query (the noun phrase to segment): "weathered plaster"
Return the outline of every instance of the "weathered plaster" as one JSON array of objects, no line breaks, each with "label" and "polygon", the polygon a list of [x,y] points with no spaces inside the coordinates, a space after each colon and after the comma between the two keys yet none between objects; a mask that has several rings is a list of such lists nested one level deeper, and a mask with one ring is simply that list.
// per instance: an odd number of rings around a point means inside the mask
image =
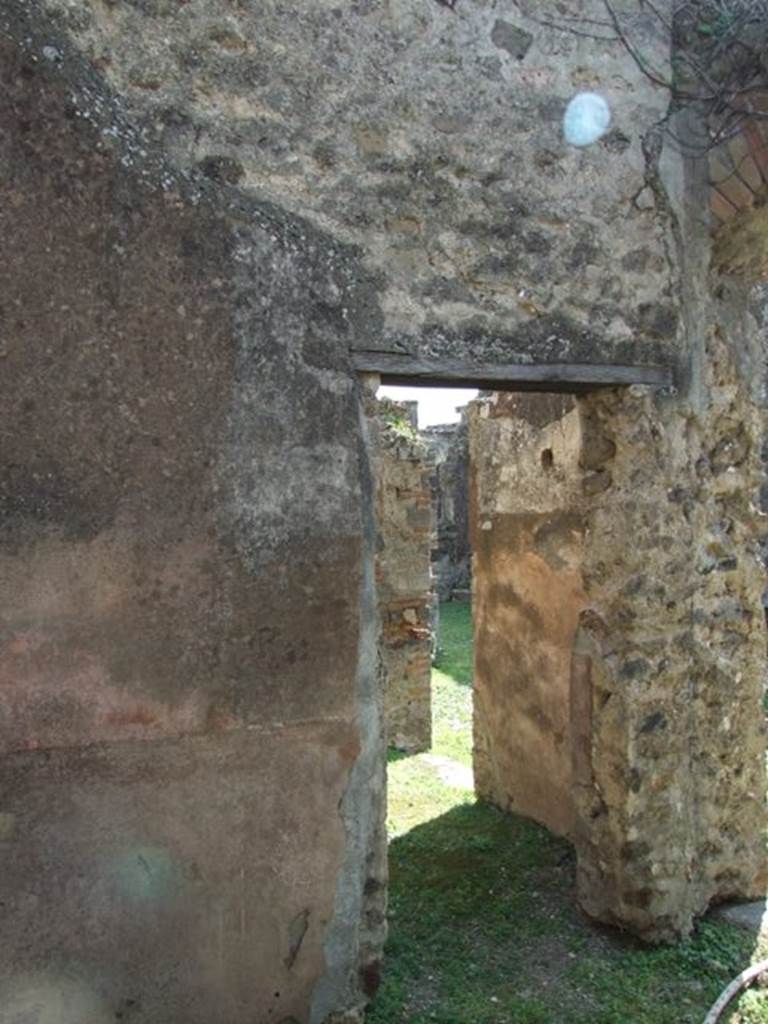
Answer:
[{"label": "weathered plaster", "polygon": [[510,811],[537,819],[559,834],[574,834],[574,789],[572,773],[571,664],[574,635],[586,600],[581,572],[584,523],[579,513],[581,428],[578,411],[570,397],[497,395],[470,405],[470,457],[472,488],[473,609],[475,625],[474,725],[474,773],[477,796]]},{"label": "weathered plaster", "polygon": [[[309,219],[335,237],[362,247],[365,272],[379,293],[366,330],[354,347],[418,352],[422,356],[465,354],[480,361],[674,361],[676,313],[664,251],[664,230],[649,196],[644,139],[665,114],[669,97],[637,68],[618,41],[597,41],[542,25],[537,6],[479,0],[449,8],[433,2],[333,3],[247,5],[216,0],[114,4],[105,0],[40,0],[61,30],[119,96],[120,109],[136,130],[136,142],[125,158],[140,169],[141,149],[159,145],[177,169],[215,181]],[[561,114],[570,95],[583,88],[602,90],[613,106],[614,128],[599,145],[580,152],[563,144]],[[666,67],[668,43],[652,15],[633,18],[633,37],[657,68]],[[582,3],[584,17],[605,15],[600,2]],[[510,38],[531,39],[524,52],[509,44]],[[46,40],[50,52],[60,47],[58,32]],[[65,71],[69,55],[62,47],[60,63]]]},{"label": "weathered plaster", "polygon": [[431,686],[431,661],[433,646],[433,586],[431,562],[435,528],[432,489],[434,466],[427,449],[412,426],[406,422],[402,404],[371,399],[369,404],[371,445],[376,481],[376,524],[377,534],[376,581],[381,630],[380,648],[388,745],[412,753],[430,748],[432,729]]},{"label": "weathered plaster", "polygon": [[225,186],[181,178],[155,149],[128,160],[135,137],[122,123],[113,99],[62,41],[62,65],[44,55],[20,4],[2,11],[0,123],[5,171],[1,184],[2,408],[0,643],[3,851],[3,1006],[58,1005],[74,983],[87,1006],[137,1021],[325,1020],[331,1009],[356,1010],[374,990],[383,926],[383,761],[372,592],[371,491],[355,380],[348,368],[348,333],[360,311],[346,295],[356,256],[305,224],[233,195]]},{"label": "weathered plaster", "polygon": [[[762,337],[726,284],[717,305],[705,297],[706,251],[692,232],[698,193],[683,179],[680,155],[667,150],[659,170],[657,124],[668,103],[615,42],[598,43],[544,27],[510,0],[437,3],[250,5],[213,0],[5,0],[0,9],[0,284],[2,700],[4,994],[76,987],[95,1014],[191,1024],[355,1020],[376,988],[384,927],[383,746],[375,654],[373,490],[350,349],[374,349],[487,361],[675,362],[680,371],[680,398],[610,394],[584,404],[615,438],[616,466],[589,469],[603,481],[585,551],[585,590],[600,615],[584,620],[576,649],[599,689],[620,695],[594,723],[594,744],[605,744],[603,794],[624,783],[599,816],[611,871],[582,878],[582,900],[594,890],[593,912],[659,938],[681,932],[707,900],[750,890],[761,881],[762,783],[758,726],[758,575],[745,556],[759,525],[752,509],[763,430],[752,384],[762,378]],[[614,129],[595,148],[577,153],[559,139],[563,103],[582,87],[604,90],[614,109]],[[673,614],[655,584],[632,620],[623,589],[636,570],[616,521],[629,523],[685,598]],[[622,688],[621,667],[645,642],[670,671]],[[149,910],[110,882],[112,857],[152,900]],[[745,763],[714,770],[730,741],[724,722],[743,732]],[[640,14],[635,25],[660,67],[669,57]],[[665,748],[671,729],[641,729],[661,709],[684,737]],[[656,829],[648,849],[622,844],[646,820]],[[730,829],[729,807],[744,805],[749,841]],[[727,836],[719,850],[705,845],[712,829]],[[705,550],[691,577],[691,543]],[[729,668],[742,676],[729,704]],[[674,632],[689,610],[705,617]]]}]

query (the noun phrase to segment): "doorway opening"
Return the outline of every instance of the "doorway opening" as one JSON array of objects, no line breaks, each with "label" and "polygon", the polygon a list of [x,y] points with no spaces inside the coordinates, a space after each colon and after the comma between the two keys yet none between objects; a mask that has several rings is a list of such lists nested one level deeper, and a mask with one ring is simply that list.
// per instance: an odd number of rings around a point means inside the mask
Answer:
[{"label": "doorway opening", "polygon": [[[429,804],[444,781],[464,793],[472,794],[472,708],[473,636],[471,610],[471,561],[469,537],[469,471],[468,402],[477,399],[477,390],[461,389],[383,387],[378,390],[372,416],[377,477],[377,591],[382,628],[381,643],[385,709],[390,755],[389,802],[389,838],[405,833],[434,811]],[[424,785],[423,800],[413,797],[416,779]]]},{"label": "doorway opening", "polygon": [[[585,613],[584,570],[594,556],[589,531],[610,487],[617,445],[593,406],[567,394],[496,391],[474,398],[465,414],[468,430],[469,532],[472,561],[471,603],[453,598],[440,604],[439,644],[432,672],[429,746],[418,751],[389,750],[389,931],[383,983],[366,1024],[427,1024],[432,1021],[510,1024],[520,1021],[573,1022],[609,1018],[616,1008],[617,986],[640,1020],[672,1023],[669,999],[658,994],[672,991],[706,1009],[714,994],[705,987],[692,995],[683,965],[691,950],[705,949],[714,933],[706,930],[649,970],[647,960],[615,934],[596,927],[579,909],[575,893],[601,899],[600,881],[587,873],[592,839],[601,844],[604,813],[584,801],[592,792],[592,670],[600,655],[591,648],[595,623]],[[411,522],[421,522],[424,547],[436,530],[438,506],[423,486],[417,504],[430,515],[410,513]],[[416,569],[415,547],[397,562],[406,573]],[[400,497],[414,500],[418,487],[401,483]],[[733,960],[737,964],[744,951],[732,941]],[[379,504],[379,533],[383,531],[385,510]],[[427,559],[423,546],[420,564],[423,581]],[[379,569],[387,545],[381,535]],[[435,477],[434,465],[418,479]],[[598,688],[598,703],[608,699]]]},{"label": "doorway opening", "polygon": [[[579,411],[572,395],[390,388],[379,388],[370,406],[377,477],[377,589],[382,626],[381,647],[388,740],[396,758],[418,756],[418,761],[390,772],[390,834],[398,835],[414,825],[420,813],[408,791],[400,808],[398,778],[409,774],[416,763],[506,811],[524,814],[564,836],[573,835],[576,819],[573,746],[578,723],[571,691],[573,641],[586,600],[581,585],[584,523],[579,504],[582,472]],[[418,395],[427,395],[419,410]]]},{"label": "doorway opening", "polygon": [[559,595],[576,525],[547,504],[547,494],[563,495],[570,450],[568,413],[576,406],[570,397],[475,391],[451,423],[424,424],[413,403],[424,388],[412,394],[380,388],[373,408],[377,474],[377,566],[388,733],[388,819],[391,935],[384,986],[370,1013],[371,1023],[418,1020],[422,1002],[425,1021],[451,1007],[455,1020],[482,1020],[481,1008],[508,1012],[536,1004],[535,985],[520,993],[495,994],[509,985],[509,960],[524,955],[526,975],[535,976],[543,932],[556,920],[579,915],[575,905],[575,859],[569,839],[571,797],[567,630]]},{"label": "doorway opening", "polygon": [[[750,952],[719,924],[707,921],[696,935],[656,962],[593,922],[619,924],[652,941],[676,940],[690,925],[691,905],[701,906],[736,875],[697,873],[679,894],[671,885],[686,867],[670,837],[690,834],[680,812],[661,820],[654,840],[655,814],[674,794],[678,807],[697,797],[695,777],[680,772],[687,754],[669,746],[678,712],[669,685],[692,668],[687,629],[694,638],[704,619],[689,619],[690,601],[680,599],[681,642],[668,631],[678,613],[676,566],[686,564],[695,532],[665,475],[657,478],[661,444],[670,426],[645,390],[598,386],[569,392],[497,391],[474,400],[468,412],[474,657],[472,668],[472,789],[462,789],[424,753],[390,755],[390,933],[383,987],[369,1015],[369,1024],[426,1024],[431,1021],[570,1022],[614,1018],[617,991],[637,1019],[669,1024],[680,1019],[672,994],[704,1013],[718,993],[702,982],[693,995],[683,962],[716,941],[737,968]],[[743,892],[760,885],[760,858],[745,847]],[[689,703],[679,711],[682,737],[697,734]],[[694,611],[705,591],[699,581]],[[638,833],[627,807],[646,831]]]}]

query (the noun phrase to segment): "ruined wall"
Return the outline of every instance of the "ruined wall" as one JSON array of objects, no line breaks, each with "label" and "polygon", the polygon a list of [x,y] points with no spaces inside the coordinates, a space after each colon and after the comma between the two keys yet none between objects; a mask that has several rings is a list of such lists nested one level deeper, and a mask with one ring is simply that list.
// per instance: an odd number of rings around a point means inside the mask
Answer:
[{"label": "ruined wall", "polygon": [[583,573],[587,600],[574,645],[573,698],[589,727],[575,741],[581,905],[605,921],[624,923],[651,938],[674,938],[709,904],[723,899],[761,897],[765,890],[765,728],[762,703],[765,681],[765,629],[761,598],[766,578],[757,557],[761,530],[757,502],[763,477],[764,357],[750,351],[760,334],[752,317],[731,301],[708,305],[709,324],[701,326],[707,364],[698,397],[690,391],[682,401],[658,402],[649,394],[611,394],[583,402],[587,427],[617,451],[601,466],[602,490],[589,507]]},{"label": "ruined wall", "polygon": [[581,438],[579,415],[570,397],[498,395],[470,404],[470,455],[472,474],[472,541],[474,568],[473,608],[475,628],[474,722],[474,774],[477,795],[505,809],[534,818],[560,834],[571,835],[574,824],[570,690],[571,659],[574,636],[585,601],[581,569],[584,525],[579,513]]},{"label": "ruined wall", "polygon": [[426,448],[406,417],[395,419],[399,412],[397,404],[389,402],[371,402],[371,448],[375,453],[377,553],[376,560],[376,586],[382,626],[381,655],[384,680],[384,702],[388,744],[410,753],[427,749],[431,746],[431,677],[433,586],[431,571],[431,553],[434,541],[434,514],[431,485],[434,468]]},{"label": "ruined wall", "polygon": [[720,281],[720,298],[708,303],[704,378],[682,396],[657,397],[644,389],[609,391],[574,400],[537,396],[477,402],[471,407],[475,646],[475,776],[478,795],[506,809],[527,815],[572,838],[577,847],[579,902],[592,915],[656,941],[679,936],[713,901],[761,896],[765,888],[765,729],[762,700],[765,684],[764,567],[758,557],[766,542],[758,505],[764,488],[765,295]]},{"label": "ruined wall", "polygon": [[[219,0],[135,0],[117,4],[94,0],[36,0],[40,9],[52,12],[90,64],[113,87],[130,119],[145,129],[144,141],[159,144],[175,166],[189,174],[201,174],[310,220],[335,237],[361,247],[360,281],[378,296],[365,328],[352,338],[354,348],[489,362],[655,362],[674,354],[678,311],[672,296],[665,250],[666,228],[649,184],[654,129],[668,108],[668,93],[646,77],[609,30],[586,35],[569,31],[569,15],[605,22],[603,0],[577,0],[572,12],[553,1],[459,0],[453,9],[437,0],[370,0],[248,4]],[[604,90],[614,111],[612,131],[595,147],[577,151],[562,141],[562,114],[568,98],[581,89]],[[633,41],[660,72],[669,64],[668,40],[655,17],[640,10],[632,18]]]},{"label": "ruined wall", "polygon": [[[472,418],[475,498],[476,746],[478,793],[573,836],[579,857],[579,899],[590,914],[655,940],[675,937],[713,901],[760,896],[765,888],[765,631],[763,611],[765,530],[762,520],[765,487],[766,317],[764,289],[705,273],[709,244],[679,205],[678,213],[688,278],[681,300],[691,334],[692,370],[681,393],[663,396],[639,387],[578,398],[573,411],[549,424],[558,413],[544,397],[477,405]],[[553,767],[552,734],[571,748]],[[558,514],[563,530],[553,532],[542,511]],[[553,637],[560,637],[560,662],[552,660]],[[517,512],[504,532],[499,512]],[[557,693],[561,721],[552,715],[552,694]],[[570,791],[570,824],[562,816]],[[569,721],[562,727],[562,711],[570,705]],[[681,200],[669,178],[671,200]]]},{"label": "ruined wall", "polygon": [[5,1019],[196,1024],[326,1020],[332,1010],[357,1007],[373,989],[381,940],[383,757],[376,680],[371,501],[354,378],[347,369],[348,333],[362,316],[344,281],[353,256],[320,233],[212,184],[186,181],[125,123],[109,93],[72,50],[51,51],[50,26],[4,4],[0,17],[0,436],[0,903],[0,1016]]},{"label": "ruined wall", "polygon": [[[675,936],[712,901],[760,896],[765,890],[765,727],[763,709],[766,643],[762,600],[766,574],[759,558],[765,532],[760,508],[765,476],[766,346],[764,295],[737,277],[722,277],[713,266],[711,238],[700,213],[709,196],[706,160],[692,160],[682,167],[667,153],[659,163],[659,177],[675,228],[674,260],[680,271],[681,340],[691,360],[676,393],[658,396],[639,389],[593,396],[582,403],[582,416],[587,434],[604,440],[606,458],[598,470],[603,483],[591,503],[583,572],[589,601],[575,643],[573,686],[580,704],[591,704],[591,737],[576,745],[591,751],[591,770],[580,756],[577,789],[581,821],[591,820],[581,858],[580,897],[586,909],[607,920],[620,920],[652,938]],[[681,135],[688,129],[683,118],[675,127]]]},{"label": "ruined wall", "polygon": [[469,448],[466,415],[463,411],[462,421],[456,424],[438,425],[426,428],[420,433],[435,462],[434,485],[434,497],[436,520],[436,541],[433,552],[433,574],[435,578],[435,588],[440,601],[450,600],[454,590],[469,591],[471,584],[471,554],[469,538]]},{"label": "ruined wall", "polygon": [[[408,0],[248,4],[217,0],[5,0],[0,7],[0,279],[2,720],[2,1006],[73,996],[94,1018],[177,1024],[353,1021],[376,987],[384,927],[383,734],[376,676],[373,497],[366,433],[349,352],[354,349],[500,362],[671,362],[693,369],[674,417],[651,396],[612,397],[605,409],[631,438],[639,401],[647,431],[621,464],[645,467],[647,542],[663,552],[666,535],[666,492],[657,463],[668,456],[717,544],[738,548],[754,527],[744,490],[729,498],[724,489],[750,477],[759,445],[745,396],[758,377],[749,323],[712,312],[703,295],[682,291],[681,254],[690,249],[659,174],[660,122],[669,102],[613,38],[596,40],[549,26],[540,5],[491,0],[413,4]],[[690,921],[676,906],[687,874],[705,878],[695,899],[749,888],[744,838],[728,807],[745,805],[745,824],[758,826],[761,786],[752,757],[724,773],[715,767],[743,721],[748,751],[756,748],[756,635],[749,627],[754,591],[748,561],[734,552],[700,591],[722,610],[691,631],[702,671],[683,704],[697,724],[663,762],[665,729],[642,729],[642,678],[630,692],[615,767],[626,788],[595,806],[617,882],[583,874],[582,891],[606,895],[593,908],[647,932],[655,914]],[[644,638],[621,602],[633,566],[604,560],[596,540],[584,555],[590,599],[606,606],[582,636],[583,674],[606,680]],[[586,152],[564,146],[559,123],[566,100],[581,87],[606,90],[615,114],[611,133]],[[743,419],[748,453],[734,472],[698,474],[694,443],[676,455],[690,423],[713,467],[738,443]],[[632,27],[655,67],[666,66],[665,43],[640,11]],[[660,770],[629,753],[659,744]],[[578,4],[580,17],[604,17],[598,0]],[[730,665],[744,664],[737,695],[729,695]],[[606,718],[595,715],[591,736],[603,743]],[[644,847],[643,826],[658,811],[658,825]],[[652,588],[657,630],[668,621]],[[705,782],[691,783],[691,750]]]}]

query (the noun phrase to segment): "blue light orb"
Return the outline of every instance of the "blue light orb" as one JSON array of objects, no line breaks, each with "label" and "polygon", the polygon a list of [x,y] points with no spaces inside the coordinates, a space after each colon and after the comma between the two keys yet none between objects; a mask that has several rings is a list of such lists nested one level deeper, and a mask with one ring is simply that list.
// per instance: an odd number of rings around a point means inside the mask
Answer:
[{"label": "blue light orb", "polygon": [[569,103],[564,114],[563,129],[566,142],[573,146],[584,147],[592,144],[605,134],[611,122],[611,112],[608,104],[603,97],[594,93],[584,92],[576,95]]}]

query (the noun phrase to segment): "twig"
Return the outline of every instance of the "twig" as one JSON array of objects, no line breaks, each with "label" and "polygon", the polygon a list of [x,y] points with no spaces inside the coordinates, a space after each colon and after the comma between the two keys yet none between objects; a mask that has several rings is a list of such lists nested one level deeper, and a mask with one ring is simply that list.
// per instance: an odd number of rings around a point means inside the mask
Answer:
[{"label": "twig", "polygon": [[[670,43],[677,42],[673,59],[673,72],[668,75],[654,66],[628,30],[629,12],[617,9],[616,0],[601,0],[608,19],[586,17],[572,12],[574,8],[565,3],[557,5],[558,15],[544,16],[538,12],[536,0],[512,0],[515,6],[525,18],[552,30],[605,43],[619,42],[646,78],[669,92],[673,101],[669,113],[685,108],[698,110],[703,128],[701,144],[680,143],[684,150],[702,155],[738,134],[746,118],[766,119],[768,112],[756,111],[748,99],[752,93],[768,92],[768,74],[763,53],[768,35],[768,0],[673,0],[670,18],[657,0],[634,0],[639,10],[646,10],[668,32]],[[668,132],[674,135],[667,116],[664,120]],[[456,0],[437,0],[442,3],[452,3]]]},{"label": "twig", "polygon": [[643,0],[646,6],[652,11],[655,16],[671,34],[673,30],[672,24],[651,0]]},{"label": "twig", "polygon": [[717,1024],[726,1008],[742,990],[756,978],[768,969],[768,960],[763,960],[741,972],[723,991],[708,1013],[703,1024]]},{"label": "twig", "polygon": [[[603,42],[615,42],[617,37],[613,34],[608,36],[576,28],[571,24],[566,25],[532,13],[521,5],[520,0],[512,0],[522,15],[536,24],[562,32],[581,37]],[[610,24],[592,19],[580,19],[563,15],[563,20],[570,22],[582,21],[587,24],[593,24],[603,28],[610,29]]]},{"label": "twig", "polygon": [[611,0],[603,0],[604,5],[610,17],[617,35],[622,44],[640,69],[651,81],[669,90],[673,90],[673,82],[664,79],[656,72],[651,69],[642,56],[629,40],[623,29],[620,21],[612,5]]}]

